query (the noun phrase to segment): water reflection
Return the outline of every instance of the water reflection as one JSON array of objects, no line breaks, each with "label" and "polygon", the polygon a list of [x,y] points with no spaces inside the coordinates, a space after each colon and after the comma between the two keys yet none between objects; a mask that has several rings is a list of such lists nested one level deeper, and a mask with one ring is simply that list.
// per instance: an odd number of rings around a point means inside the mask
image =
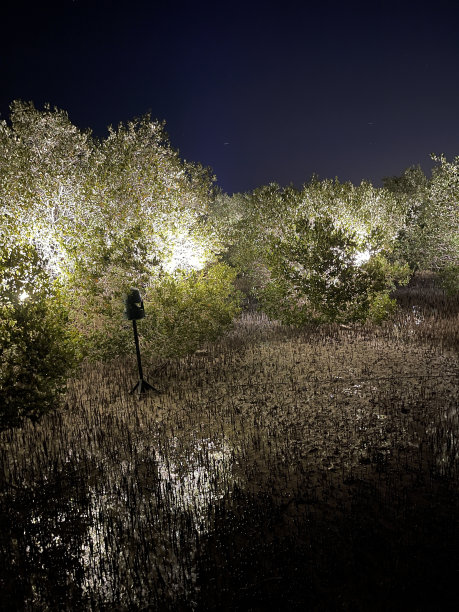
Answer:
[{"label": "water reflection", "polygon": [[[172,496],[175,505],[185,511],[191,510],[197,526],[202,527],[208,514],[208,509],[232,489],[234,485],[239,479],[234,474],[233,469],[235,461],[234,453],[226,440],[213,440],[209,438],[197,439],[186,457],[176,455],[175,461],[160,454],[157,457],[159,476],[161,480],[161,487],[164,497]],[[173,439],[171,446],[173,451],[177,451],[177,440]],[[171,452],[173,458],[175,453]]]},{"label": "water reflection", "polygon": [[[395,587],[394,602],[409,584],[422,587],[432,568],[423,566],[423,553],[445,555],[456,534],[450,524],[455,508],[451,493],[457,483],[458,445],[457,385],[419,374],[419,363],[427,365],[427,372],[454,373],[455,361],[410,344],[400,344],[377,337],[370,343],[330,343],[320,346],[298,341],[272,348],[268,343],[249,350],[249,358],[241,351],[227,354],[215,369],[209,357],[197,374],[182,367],[174,380],[181,381],[168,394],[140,403],[96,379],[87,378],[92,389],[106,389],[100,397],[90,399],[88,390],[71,397],[73,410],[3,437],[0,501],[4,528],[0,534],[2,581],[7,610],[111,610],[270,609],[336,609],[336,601],[349,601],[349,609],[371,609],[374,593],[361,603],[358,592],[380,584],[380,601]],[[411,554],[414,542],[427,542],[426,548]],[[446,591],[444,576],[436,575],[434,582]]]},{"label": "water reflection", "polygon": [[426,433],[430,441],[431,451],[433,456],[434,470],[444,477],[451,479],[457,478],[459,474],[459,403],[440,411],[426,429]]},{"label": "water reflection", "polygon": [[394,324],[394,328],[399,331],[405,330],[410,336],[416,333],[416,327],[422,324],[425,320],[425,316],[420,306],[416,305],[412,305],[410,310],[402,315],[399,321]]},{"label": "water reflection", "polygon": [[51,604],[57,608],[64,609],[80,604],[82,600],[81,585],[83,574],[78,552],[83,544],[88,524],[88,500],[81,482],[76,479],[72,471],[63,470],[52,478],[21,486],[3,486],[1,494],[1,516],[2,528],[0,537],[2,562],[1,578],[3,610],[26,610],[49,609]]},{"label": "water reflection", "polygon": [[[135,450],[136,461],[124,461],[111,465],[109,478],[89,489],[89,513],[91,524],[80,553],[80,560],[84,571],[82,585],[83,594],[97,599],[105,605],[113,603],[114,593],[122,606],[139,605],[150,598],[155,591],[164,598],[172,594],[180,599],[191,596],[195,588],[196,578],[195,555],[198,538],[208,531],[212,508],[234,487],[233,465],[234,453],[225,439],[200,438],[184,449],[180,440],[175,437],[168,441],[168,453],[160,452],[151,445],[140,442]],[[140,464],[147,464],[147,470],[138,470]],[[126,584],[137,585],[135,589],[128,590]],[[123,576],[123,588],[119,577]]]}]

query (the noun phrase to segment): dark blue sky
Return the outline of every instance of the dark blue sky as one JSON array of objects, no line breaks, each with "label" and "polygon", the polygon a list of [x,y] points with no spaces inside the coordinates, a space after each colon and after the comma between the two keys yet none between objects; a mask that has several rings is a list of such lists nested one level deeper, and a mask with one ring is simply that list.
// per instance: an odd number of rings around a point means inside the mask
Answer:
[{"label": "dark blue sky", "polygon": [[322,178],[333,177],[358,183],[365,178],[379,186],[382,177],[400,173],[408,166],[419,163],[428,171],[431,167],[430,152],[459,155],[459,3],[453,2],[327,2],[249,2],[220,3],[86,0],[34,1],[11,0],[1,7],[2,33],[0,44],[0,113],[6,119],[12,99],[33,100],[39,108],[46,102],[68,111],[71,120],[82,129],[90,127],[97,136],[105,136],[107,127],[151,111],[153,118],[164,119],[173,145],[185,159],[211,166],[223,190],[229,193],[249,190],[272,181],[300,186],[315,173]]}]

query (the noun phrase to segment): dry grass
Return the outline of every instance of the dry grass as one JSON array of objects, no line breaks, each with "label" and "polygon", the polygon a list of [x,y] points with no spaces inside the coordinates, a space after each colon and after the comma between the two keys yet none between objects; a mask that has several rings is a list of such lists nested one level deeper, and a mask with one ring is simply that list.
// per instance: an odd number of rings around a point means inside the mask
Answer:
[{"label": "dry grass", "polygon": [[227,610],[305,609],[328,610],[439,609],[453,591],[455,573],[452,557],[459,543],[458,444],[459,311],[457,300],[444,296],[432,279],[424,276],[397,294],[402,311],[384,326],[322,327],[299,331],[285,328],[257,314],[244,314],[224,340],[186,359],[167,362],[153,375],[158,363],[145,365],[146,378],[164,391],[138,400],[127,393],[137,378],[133,362],[86,366],[68,388],[67,407],[33,425],[2,435],[2,587],[8,609],[170,610]]}]

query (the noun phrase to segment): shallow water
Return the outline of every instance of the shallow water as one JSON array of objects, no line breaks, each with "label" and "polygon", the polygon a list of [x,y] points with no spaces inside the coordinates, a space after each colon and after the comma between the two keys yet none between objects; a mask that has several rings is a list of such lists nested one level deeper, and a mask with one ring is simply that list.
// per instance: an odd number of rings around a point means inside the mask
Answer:
[{"label": "shallow water", "polygon": [[458,360],[454,354],[421,339],[418,310],[407,332],[336,329],[310,335],[282,329],[259,316],[245,316],[227,340],[191,358],[168,363],[153,382],[164,391],[138,400],[127,393],[136,377],[132,363],[114,363],[87,368],[68,388],[68,406],[34,425],[2,434],[1,553],[3,608],[10,610],[231,610],[304,609],[331,610],[440,609],[454,593],[459,545]]}]

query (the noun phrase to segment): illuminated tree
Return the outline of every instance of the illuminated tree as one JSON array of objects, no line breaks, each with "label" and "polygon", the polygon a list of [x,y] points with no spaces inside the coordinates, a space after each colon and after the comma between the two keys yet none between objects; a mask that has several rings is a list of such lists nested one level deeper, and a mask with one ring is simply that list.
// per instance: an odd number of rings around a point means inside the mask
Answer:
[{"label": "illuminated tree", "polygon": [[448,289],[459,292],[458,280],[459,276],[459,157],[455,158],[452,162],[448,162],[444,156],[431,156],[438,165],[432,170],[432,177],[429,181],[419,167],[408,168],[400,177],[391,177],[384,180],[384,185],[406,203],[407,213],[404,226],[399,233],[395,251],[396,256],[405,259],[414,270],[432,270],[440,273]]},{"label": "illuminated tree", "polygon": [[429,201],[425,215],[426,223],[425,241],[426,261],[431,269],[439,271],[447,289],[452,293],[459,293],[459,156],[449,163],[444,156],[432,157],[439,165],[434,168],[429,188]]},{"label": "illuminated tree", "polygon": [[[0,178],[0,204],[4,229],[35,246],[45,259],[49,277],[59,279],[69,313],[69,324],[76,330],[88,356],[98,357],[111,356],[127,350],[122,317],[124,293],[132,286],[140,287],[146,297],[172,278],[176,285],[184,284],[200,269],[200,282],[219,291],[222,316],[216,313],[215,325],[222,331],[227,325],[227,312],[233,312],[237,298],[230,280],[231,274],[218,265],[218,256],[224,247],[214,228],[208,221],[208,206],[211,198],[213,178],[204,167],[183,161],[169,143],[163,124],[145,117],[109,129],[108,137],[100,141],[74,127],[65,112],[47,108],[40,112],[30,103],[15,102],[12,106],[11,126],[3,122],[0,127]],[[203,306],[203,311],[196,315],[206,329],[209,315]],[[147,318],[142,328],[146,331],[153,323],[153,318]],[[154,343],[151,339],[150,350],[155,353]],[[223,282],[216,282],[217,271]]]},{"label": "illuminated tree", "polygon": [[379,320],[394,309],[395,303],[389,297],[388,293],[394,286],[394,281],[406,280],[408,270],[390,265],[381,252],[371,257],[368,251],[360,251],[361,246],[356,234],[335,225],[331,218],[323,216],[311,221],[305,218],[297,220],[294,227],[283,233],[281,237],[274,237],[269,240],[267,258],[269,281],[257,291],[263,308],[268,314],[288,324],[299,325],[310,323],[362,321],[368,318]]},{"label": "illuminated tree", "polygon": [[85,182],[92,152],[92,142],[89,134],[81,134],[63,111],[47,109],[43,112],[37,111],[31,103],[14,102],[11,107],[11,128],[3,121],[0,127],[0,144],[2,156],[0,167],[1,184],[0,201],[2,216],[2,226],[5,227],[5,218],[9,218],[9,230],[34,244],[45,259],[50,275],[55,278],[63,274],[68,257],[67,252],[78,229],[76,222],[83,208]]},{"label": "illuminated tree", "polygon": [[[184,162],[170,146],[162,125],[145,117],[110,131],[109,137],[101,144],[91,180],[91,193],[86,197],[93,207],[89,224],[80,229],[78,253],[91,243],[91,252],[75,264],[72,284],[78,288],[81,308],[75,314],[76,325],[85,335],[94,354],[105,357],[130,351],[132,342],[122,323],[123,294],[132,286],[141,287],[147,307],[147,317],[142,324],[143,338],[149,340],[143,352],[159,355],[183,354],[204,340],[209,318],[213,316],[213,324],[219,333],[228,326],[236,310],[237,295],[234,291],[231,272],[217,263],[218,254],[223,248],[222,242],[207,220],[213,177],[201,166]],[[166,300],[162,307],[161,298],[166,290],[178,296],[190,290],[197,278],[220,307],[211,311],[204,302],[194,301]],[[178,324],[161,328],[160,321],[170,318],[176,321],[190,319],[193,312],[193,325]]]},{"label": "illuminated tree", "polygon": [[398,234],[393,253],[394,257],[407,262],[414,272],[425,267],[425,250],[426,216],[429,182],[422,169],[418,166],[413,166],[405,170],[402,175],[383,178],[383,185],[388,190],[398,199],[404,203],[406,210],[405,221]]},{"label": "illuminated tree", "polygon": [[[288,322],[363,320],[368,317],[380,318],[394,307],[388,296],[397,278],[400,282],[406,278],[407,271],[396,264],[389,264],[385,256],[392,248],[404,220],[405,204],[386,190],[376,189],[364,182],[357,187],[349,183],[342,184],[336,181],[314,179],[300,190],[290,187],[283,189],[273,184],[233,198],[236,211],[227,229],[232,243],[228,251],[228,259],[238,268],[250,291],[259,298],[269,314]],[[220,217],[227,204],[223,198],[216,209]]]},{"label": "illuminated tree", "polygon": [[67,325],[67,314],[60,300],[58,287],[50,281],[43,260],[32,245],[15,241],[0,232],[0,429],[20,424],[24,418],[36,419],[58,405],[67,377],[76,363],[76,355],[72,336]]}]

